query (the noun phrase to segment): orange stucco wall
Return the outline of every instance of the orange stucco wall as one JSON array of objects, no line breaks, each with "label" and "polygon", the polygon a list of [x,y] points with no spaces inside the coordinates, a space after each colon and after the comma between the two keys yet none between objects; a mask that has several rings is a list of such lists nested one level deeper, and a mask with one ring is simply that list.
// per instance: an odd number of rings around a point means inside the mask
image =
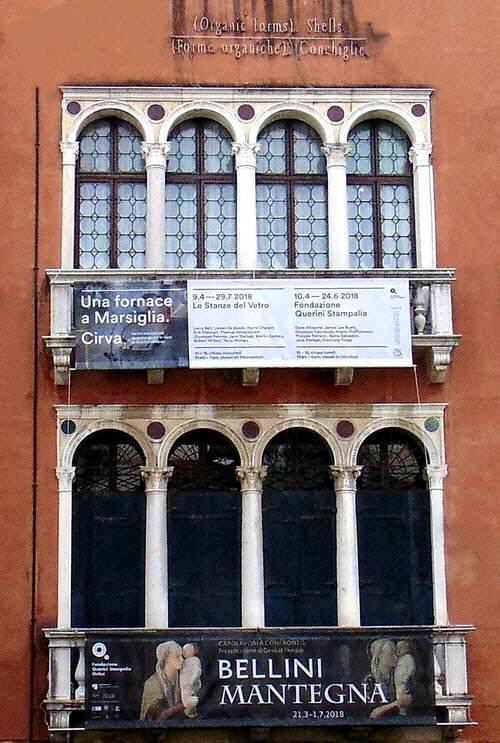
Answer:
[{"label": "orange stucco wall", "polygon": [[[119,84],[269,86],[423,86],[435,89],[432,98],[438,266],[457,268],[453,298],[455,330],[463,335],[445,385],[429,385],[419,367],[421,400],[448,403],[446,441],[449,474],[446,484],[446,535],[450,622],[475,624],[479,630],[469,640],[470,688],[476,700],[472,713],[481,726],[467,733],[468,739],[490,743],[500,740],[500,694],[498,687],[500,593],[498,589],[500,505],[496,490],[500,477],[495,424],[499,415],[498,272],[495,259],[497,210],[495,146],[499,142],[498,87],[494,66],[499,39],[497,0],[255,0],[148,0],[142,4],[128,0],[1,0],[0,217],[2,240],[2,309],[0,323],[3,351],[0,372],[1,499],[0,504],[0,595],[4,597],[0,635],[0,740],[26,740],[32,705],[35,739],[47,734],[39,708],[45,690],[46,650],[40,629],[56,620],[57,522],[54,404],[67,401],[67,388],[54,388],[51,361],[43,352],[40,337],[49,333],[49,304],[44,269],[60,265],[60,85]],[[164,386],[146,386],[144,373],[82,373],[74,375],[71,394],[73,403],[176,403],[369,402],[415,401],[416,395],[412,370],[369,370],[356,372],[352,387],[335,387],[327,370],[263,370],[258,388],[242,388],[234,372],[171,371]],[[171,34],[189,30],[194,15],[202,11],[217,20],[256,15],[265,22],[293,17],[299,26],[311,17],[335,17],[354,34],[369,35],[369,57],[344,61],[328,58],[235,58],[225,55],[173,56],[170,45]],[[39,88],[40,114],[39,273],[34,275],[35,215],[35,87]],[[40,322],[37,344],[37,430],[33,430],[33,280],[37,284]],[[33,481],[36,486],[36,562],[32,573],[33,514]],[[33,580],[35,640],[33,668],[31,664],[31,606]],[[38,469],[33,473],[33,436],[35,432]]]}]

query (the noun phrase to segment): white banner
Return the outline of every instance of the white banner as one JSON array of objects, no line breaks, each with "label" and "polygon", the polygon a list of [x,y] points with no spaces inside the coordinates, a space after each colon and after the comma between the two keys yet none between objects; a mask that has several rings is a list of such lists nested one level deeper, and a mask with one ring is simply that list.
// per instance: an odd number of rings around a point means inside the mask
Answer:
[{"label": "white banner", "polygon": [[293,367],[407,367],[412,365],[408,280],[360,279],[316,279],[278,280],[269,279],[221,280],[188,281],[189,361],[190,368]]}]

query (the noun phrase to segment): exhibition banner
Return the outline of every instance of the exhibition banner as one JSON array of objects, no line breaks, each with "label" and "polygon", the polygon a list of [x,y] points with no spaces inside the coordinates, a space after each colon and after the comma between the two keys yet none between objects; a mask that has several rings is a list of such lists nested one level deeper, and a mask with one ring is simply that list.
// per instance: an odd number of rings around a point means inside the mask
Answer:
[{"label": "exhibition banner", "polygon": [[189,364],[191,368],[253,367],[406,367],[412,365],[408,280],[360,279],[318,279],[276,280],[250,279],[245,281],[206,280],[188,282]]},{"label": "exhibition banner", "polygon": [[184,630],[87,632],[85,648],[86,682],[85,725],[88,729],[240,726],[367,725],[397,725],[434,724],[435,710],[432,638],[428,632],[414,629],[397,631],[285,630]]},{"label": "exhibition banner", "polygon": [[75,365],[77,369],[149,369],[188,366],[186,288],[186,282],[151,281],[114,281],[94,283],[76,283],[73,289],[73,332],[75,336]]}]

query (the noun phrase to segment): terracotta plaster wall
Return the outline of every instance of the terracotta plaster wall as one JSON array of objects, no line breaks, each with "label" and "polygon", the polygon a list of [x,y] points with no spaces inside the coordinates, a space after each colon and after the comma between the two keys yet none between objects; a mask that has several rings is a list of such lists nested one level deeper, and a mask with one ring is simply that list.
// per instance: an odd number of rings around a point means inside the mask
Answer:
[{"label": "terracotta plaster wall", "polygon": [[[56,622],[57,528],[54,404],[67,401],[67,389],[54,388],[51,365],[36,337],[38,427],[33,430],[33,279],[36,283],[41,335],[49,333],[49,304],[43,269],[60,265],[60,91],[62,84],[288,86],[404,86],[433,88],[432,111],[439,265],[457,268],[453,323],[462,336],[446,385],[429,385],[419,366],[421,400],[448,403],[446,445],[450,473],[446,483],[446,528],[450,621],[478,625],[469,647],[470,680],[476,702],[473,712],[481,727],[467,733],[467,739],[491,743],[500,740],[498,674],[500,605],[498,528],[500,517],[496,488],[500,473],[495,450],[500,381],[497,335],[498,295],[495,145],[498,141],[498,82],[494,72],[499,40],[498,0],[273,0],[148,0],[142,4],[128,0],[1,0],[0,5],[1,44],[0,183],[3,277],[0,322],[4,351],[0,367],[1,507],[0,532],[0,595],[6,598],[0,630],[0,740],[26,740],[31,728],[35,739],[47,734],[39,707],[45,691],[46,652],[39,628]],[[335,388],[329,371],[263,371],[258,388],[242,388],[234,372],[170,371],[163,387],[146,386],[143,373],[83,373],[74,375],[71,393],[72,403],[177,403],[370,402],[415,401],[416,393],[412,371],[370,370],[356,372],[352,387]],[[202,13],[216,20],[255,17],[273,23],[292,17],[301,29],[309,18],[335,17],[353,35],[368,36],[368,58],[345,61],[328,58],[234,58],[226,54],[173,56],[171,34],[190,33],[194,16]],[[40,273],[34,275],[35,213],[35,88],[39,88],[40,114],[38,246]],[[36,517],[36,562],[32,573],[33,513]],[[33,653],[31,617],[32,588],[35,602]],[[33,433],[39,468],[33,473]]]}]

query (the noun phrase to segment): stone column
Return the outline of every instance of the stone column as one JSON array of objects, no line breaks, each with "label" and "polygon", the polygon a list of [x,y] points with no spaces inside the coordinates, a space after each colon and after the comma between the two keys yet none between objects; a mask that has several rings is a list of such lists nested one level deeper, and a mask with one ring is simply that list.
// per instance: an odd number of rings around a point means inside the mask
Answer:
[{"label": "stone column", "polygon": [[170,149],[170,144],[150,143],[144,142],[141,147],[141,151],[145,160],[145,165],[147,177],[147,207],[146,230],[146,268],[160,269],[165,266],[165,179],[167,160]]},{"label": "stone column", "polygon": [[75,205],[76,201],[75,186],[76,161],[79,150],[79,142],[61,142],[60,147],[62,155],[62,220],[61,243],[61,269],[70,269],[74,268],[74,246],[75,224]]},{"label": "stone column", "polygon": [[441,626],[448,625],[446,585],[444,526],[443,481],[447,474],[447,465],[435,466],[429,465],[426,469],[430,500],[431,528],[432,554],[433,592],[434,604],[434,623]]},{"label": "stone column", "polygon": [[417,258],[418,268],[433,268],[436,264],[435,237],[434,204],[434,196],[433,175],[431,161],[431,154],[432,148],[430,144],[415,145],[410,148],[409,157],[413,167],[415,222]]},{"label": "stone column", "polygon": [[262,525],[262,483],[267,471],[267,467],[237,467],[236,472],[237,476],[241,483],[242,509],[242,551],[241,555],[242,575],[242,627],[261,627],[265,626],[264,593],[263,532]]},{"label": "stone column", "polygon": [[346,164],[347,156],[351,151],[351,146],[344,144],[326,144],[322,149],[326,157],[326,162],[328,181],[328,223],[329,245],[329,268],[340,269],[349,268],[349,251],[347,209],[347,185]]},{"label": "stone column", "polygon": [[335,482],[336,504],[336,547],[338,626],[360,627],[360,607],[356,505],[356,479],[360,475],[362,467],[358,466],[343,467],[339,466],[331,466],[331,475]]},{"label": "stone column", "polygon": [[71,628],[71,598],[72,578],[71,574],[72,552],[72,485],[75,474],[75,467],[57,468],[56,473],[59,484],[59,508],[58,531],[58,617],[57,624],[58,628]]},{"label": "stone column", "polygon": [[261,145],[244,143],[232,143],[232,151],[235,156],[235,160],[237,187],[237,269],[257,269],[257,227],[256,204],[256,185],[255,181],[256,165],[256,157]]},{"label": "stone column", "polygon": [[173,467],[159,468],[144,468],[140,471],[145,482],[146,514],[145,600],[145,627],[168,628],[168,562],[167,539],[167,483],[173,472]]}]

